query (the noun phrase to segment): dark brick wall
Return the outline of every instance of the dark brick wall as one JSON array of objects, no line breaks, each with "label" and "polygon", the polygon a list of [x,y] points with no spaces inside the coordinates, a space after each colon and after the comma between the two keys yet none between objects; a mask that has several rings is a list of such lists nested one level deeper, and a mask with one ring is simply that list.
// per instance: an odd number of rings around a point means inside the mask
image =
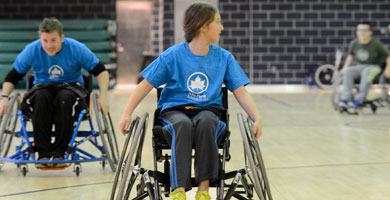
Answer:
[{"label": "dark brick wall", "polygon": [[165,50],[171,46],[174,45],[175,41],[174,34],[174,0],[164,0],[163,9],[163,50]]},{"label": "dark brick wall", "polygon": [[151,31],[151,52],[153,56],[158,56],[162,51],[162,39],[163,35],[162,35],[163,13],[163,0],[153,0],[152,3],[152,14]]},{"label": "dark brick wall", "polygon": [[386,37],[380,34],[380,29],[390,25],[390,0],[384,0],[268,0],[252,0],[253,13],[251,17],[249,9],[250,0],[219,0],[219,7],[224,27],[220,45],[232,52],[245,71],[249,74],[250,47],[249,42],[249,18],[253,18],[253,82],[259,84],[300,84],[305,82],[305,78],[309,72],[313,70],[319,65],[327,61],[334,54],[335,48],[339,46],[347,48],[348,44],[355,36],[354,28],[358,21],[371,21],[375,30],[374,37],[379,39],[390,47],[390,37]]},{"label": "dark brick wall", "polygon": [[55,17],[59,19],[71,19],[94,18],[110,19],[115,20],[116,18],[116,0],[0,0],[0,19],[41,19],[45,17]]}]

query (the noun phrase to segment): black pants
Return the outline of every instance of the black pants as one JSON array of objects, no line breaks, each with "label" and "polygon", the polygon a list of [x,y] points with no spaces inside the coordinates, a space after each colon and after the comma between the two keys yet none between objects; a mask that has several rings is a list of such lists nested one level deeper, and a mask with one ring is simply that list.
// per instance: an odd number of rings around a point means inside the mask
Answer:
[{"label": "black pants", "polygon": [[204,110],[199,112],[191,114],[186,114],[180,111],[170,111],[162,113],[160,118],[165,126],[163,129],[164,135],[171,146],[171,165],[170,170],[171,186],[172,190],[178,187],[183,187],[187,190],[191,190],[191,173],[192,149],[195,149],[195,180],[197,183],[204,180],[213,180],[217,179],[219,166],[218,151],[217,141],[219,136],[224,132],[226,125],[224,122],[220,121],[216,114],[208,110]]},{"label": "black pants", "polygon": [[[39,153],[39,157],[49,156],[63,156],[67,148],[73,133],[73,125],[75,117],[79,114],[76,108],[76,101],[78,101],[78,97],[72,90],[56,87],[47,87],[35,91],[28,99],[30,106],[32,109],[32,123],[34,131],[34,139],[35,145],[34,149]],[[51,144],[51,138],[53,125],[54,123],[55,142]]]}]

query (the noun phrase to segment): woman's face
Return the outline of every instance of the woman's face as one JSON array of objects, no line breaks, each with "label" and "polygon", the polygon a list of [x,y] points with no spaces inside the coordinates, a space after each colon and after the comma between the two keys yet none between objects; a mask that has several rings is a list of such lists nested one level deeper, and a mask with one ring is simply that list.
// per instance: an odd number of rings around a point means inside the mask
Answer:
[{"label": "woman's face", "polygon": [[207,26],[205,30],[205,37],[208,41],[210,43],[216,43],[219,41],[220,35],[223,29],[223,25],[221,23],[221,18],[219,12],[217,12],[214,17],[214,20],[208,25]]}]

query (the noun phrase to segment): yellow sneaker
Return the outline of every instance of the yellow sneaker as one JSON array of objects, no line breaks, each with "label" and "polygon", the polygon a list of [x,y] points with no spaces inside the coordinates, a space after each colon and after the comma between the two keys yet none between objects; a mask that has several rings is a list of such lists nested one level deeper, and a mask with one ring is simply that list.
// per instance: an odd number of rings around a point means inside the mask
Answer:
[{"label": "yellow sneaker", "polygon": [[211,197],[210,196],[208,192],[209,191],[197,191],[195,198],[197,200],[210,200]]},{"label": "yellow sneaker", "polygon": [[176,190],[178,189],[175,190],[168,195],[171,197],[171,200],[186,200],[186,195],[184,191],[180,190]]}]

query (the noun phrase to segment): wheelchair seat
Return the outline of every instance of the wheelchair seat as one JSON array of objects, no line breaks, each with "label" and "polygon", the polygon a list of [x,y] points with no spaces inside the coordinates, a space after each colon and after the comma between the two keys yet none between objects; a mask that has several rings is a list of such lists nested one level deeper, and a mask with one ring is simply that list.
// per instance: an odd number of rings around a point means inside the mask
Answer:
[{"label": "wheelchair seat", "polygon": [[[84,83],[84,88],[86,89],[87,93],[86,97],[84,99],[85,104],[83,103],[85,106],[81,107],[80,110],[84,109],[88,110],[89,109],[90,99],[90,95],[92,92],[93,79],[91,75],[89,74],[84,74],[82,75]],[[27,91],[24,96],[23,101],[25,101],[26,95],[28,95],[31,90],[35,85],[33,84],[34,80],[34,75],[32,74],[28,74],[26,77],[26,89]],[[27,110],[29,109],[23,109],[23,114],[26,120],[29,120],[31,117],[31,113]],[[84,116],[83,119],[84,120],[88,119],[89,113],[88,111]]]}]

